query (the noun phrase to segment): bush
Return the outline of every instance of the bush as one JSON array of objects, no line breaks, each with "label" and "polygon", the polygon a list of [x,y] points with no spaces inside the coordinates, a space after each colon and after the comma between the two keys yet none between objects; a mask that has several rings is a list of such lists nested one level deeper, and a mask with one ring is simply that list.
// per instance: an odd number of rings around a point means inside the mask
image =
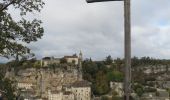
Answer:
[{"label": "bush", "polygon": [[122,73],[118,71],[111,71],[113,72],[108,72],[107,75],[108,80],[111,81],[122,82],[124,78],[123,73]]}]

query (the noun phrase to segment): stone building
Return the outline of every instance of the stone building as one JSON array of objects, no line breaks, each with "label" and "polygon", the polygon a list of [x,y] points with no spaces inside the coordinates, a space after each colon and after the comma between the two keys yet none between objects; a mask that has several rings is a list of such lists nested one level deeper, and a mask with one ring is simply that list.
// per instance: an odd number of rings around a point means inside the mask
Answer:
[{"label": "stone building", "polygon": [[79,55],[78,64],[78,80],[81,81],[82,81],[83,77],[82,79],[82,67],[83,55],[81,51],[80,51]]},{"label": "stone building", "polygon": [[60,58],[49,57],[45,57],[42,59],[42,63],[44,64],[41,64],[45,67],[51,64],[59,64],[60,62]]},{"label": "stone building", "polygon": [[63,95],[62,100],[75,100],[74,94],[71,92],[64,92]]},{"label": "stone building", "polygon": [[88,81],[82,80],[83,81],[78,81],[72,84],[71,89],[71,90],[75,97],[75,100],[91,100],[91,90],[90,83]]},{"label": "stone building", "polygon": [[48,94],[48,100],[62,100],[63,93],[60,91],[50,91],[49,89]]},{"label": "stone building", "polygon": [[81,81],[77,81],[72,84],[67,85],[63,85],[63,87],[61,91],[50,91],[49,89],[48,94],[48,99],[51,100],[91,100],[91,90],[90,83],[87,81],[83,80]]},{"label": "stone building", "polygon": [[77,55],[73,55],[71,56],[64,56],[64,58],[67,62],[68,63],[75,63],[73,64],[78,65],[78,61],[79,57]]},{"label": "stone building", "polygon": [[35,84],[31,82],[27,81],[22,81],[24,82],[18,82],[17,84],[17,88],[20,89],[32,89],[33,87],[34,85],[35,87]]},{"label": "stone building", "polygon": [[60,64],[62,59],[65,59],[67,63],[75,63],[73,64],[78,65],[80,63],[79,60],[82,60],[82,54],[81,51],[78,57],[76,54],[75,54],[71,56],[65,56],[61,58],[48,57],[44,57],[41,61],[41,65],[44,67],[46,67],[51,64]]},{"label": "stone building", "polygon": [[68,92],[58,91],[50,91],[49,89],[48,94],[48,100],[75,100],[74,95],[72,92]]}]

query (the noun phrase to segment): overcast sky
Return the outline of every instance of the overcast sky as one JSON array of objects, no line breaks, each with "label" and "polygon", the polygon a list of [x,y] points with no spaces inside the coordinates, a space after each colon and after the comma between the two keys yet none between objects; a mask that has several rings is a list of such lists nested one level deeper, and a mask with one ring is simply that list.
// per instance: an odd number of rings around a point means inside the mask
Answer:
[{"label": "overcast sky", "polygon": [[[92,59],[99,60],[103,59],[110,54],[113,58],[120,57],[122,58],[124,55],[124,45],[123,10],[123,2],[108,2],[88,4],[83,0],[44,0],[46,4],[44,8],[40,14],[35,14],[34,16],[39,18],[43,21],[43,25],[45,30],[44,36],[38,42],[32,43],[29,46],[35,54],[37,58],[41,58],[47,56],[61,57],[65,55],[71,55],[74,53],[79,53],[80,49],[83,53],[85,59],[91,57]],[[170,57],[170,10],[170,0],[132,0],[132,5],[131,9],[132,15],[131,14],[132,24],[132,56],[139,56],[137,57],[147,56],[164,59],[169,59]],[[1,63],[6,60],[1,59]]]}]

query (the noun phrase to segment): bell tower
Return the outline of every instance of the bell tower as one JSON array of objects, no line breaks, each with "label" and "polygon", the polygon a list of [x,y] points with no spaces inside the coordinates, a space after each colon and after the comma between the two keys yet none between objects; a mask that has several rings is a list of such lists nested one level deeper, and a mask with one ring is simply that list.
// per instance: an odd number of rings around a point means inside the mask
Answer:
[{"label": "bell tower", "polygon": [[80,50],[78,61],[78,80],[82,80],[82,63],[83,57],[81,56],[83,56],[81,51]]}]

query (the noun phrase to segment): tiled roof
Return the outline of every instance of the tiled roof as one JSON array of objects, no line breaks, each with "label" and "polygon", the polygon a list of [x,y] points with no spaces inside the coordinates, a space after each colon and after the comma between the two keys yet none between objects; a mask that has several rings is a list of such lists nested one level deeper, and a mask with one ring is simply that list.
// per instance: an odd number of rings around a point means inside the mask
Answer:
[{"label": "tiled roof", "polygon": [[77,81],[72,84],[73,87],[90,87],[91,83],[90,85],[90,82],[83,80],[81,81]]},{"label": "tiled roof", "polygon": [[64,56],[64,58],[78,58],[78,56],[74,55],[72,56]]}]

